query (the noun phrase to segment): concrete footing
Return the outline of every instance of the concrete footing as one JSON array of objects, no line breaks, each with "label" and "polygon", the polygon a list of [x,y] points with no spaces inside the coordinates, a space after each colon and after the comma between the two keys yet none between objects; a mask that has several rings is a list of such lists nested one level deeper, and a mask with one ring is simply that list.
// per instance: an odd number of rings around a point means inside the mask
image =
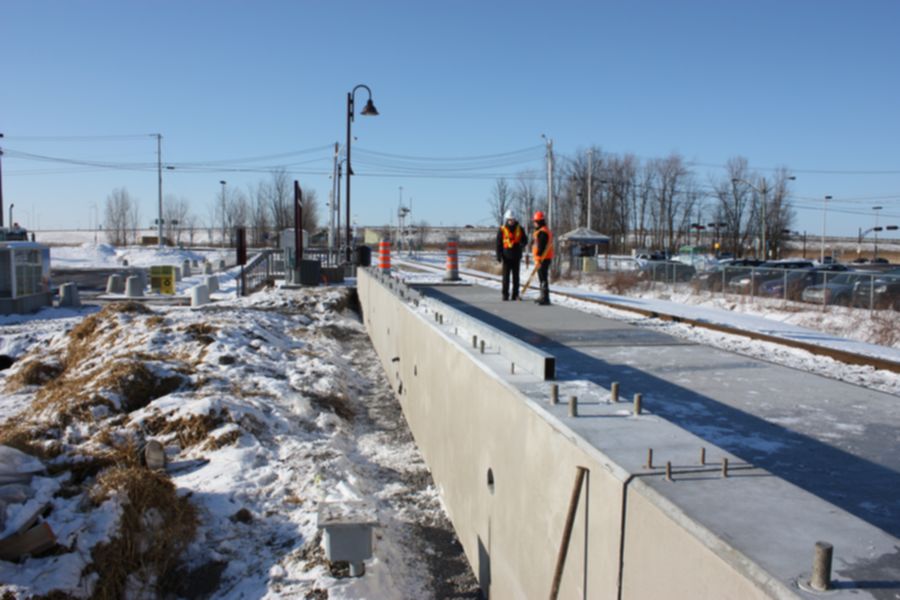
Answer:
[{"label": "concrete footing", "polygon": [[81,306],[77,285],[74,283],[65,283],[60,286],[59,291],[60,296],[59,305],[61,307],[65,307],[76,308]]},{"label": "concrete footing", "polygon": [[214,293],[219,291],[219,281],[218,276],[214,275],[210,275],[205,277],[205,285],[210,293]]},{"label": "concrete footing", "polygon": [[201,284],[191,288],[191,306],[196,307],[208,304],[210,300],[209,295],[209,288],[205,285]]},{"label": "concrete footing", "polygon": [[191,260],[184,260],[182,264],[181,271],[182,277],[189,277],[192,275],[191,266]]},{"label": "concrete footing", "polygon": [[125,283],[121,275],[117,274],[111,274],[108,278],[106,289],[106,294],[120,294],[124,293],[125,289]]},{"label": "concrete footing", "polygon": [[137,275],[132,275],[127,278],[126,283],[126,295],[129,297],[144,297],[144,287],[142,284],[142,278]]}]

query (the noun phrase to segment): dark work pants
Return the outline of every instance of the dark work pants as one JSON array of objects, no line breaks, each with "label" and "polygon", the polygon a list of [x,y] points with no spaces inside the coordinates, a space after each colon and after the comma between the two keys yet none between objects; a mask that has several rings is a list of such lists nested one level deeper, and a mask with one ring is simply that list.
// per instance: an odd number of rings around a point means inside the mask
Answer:
[{"label": "dark work pants", "polygon": [[502,295],[503,299],[510,299],[510,273],[512,276],[512,285],[513,287],[511,296],[513,300],[517,299],[519,295],[519,270],[520,260],[504,258],[502,260]]},{"label": "dark work pants", "polygon": [[540,285],[540,297],[539,299],[541,303],[549,303],[549,271],[551,264],[551,260],[547,259],[547,260],[542,261],[538,270],[538,274]]}]

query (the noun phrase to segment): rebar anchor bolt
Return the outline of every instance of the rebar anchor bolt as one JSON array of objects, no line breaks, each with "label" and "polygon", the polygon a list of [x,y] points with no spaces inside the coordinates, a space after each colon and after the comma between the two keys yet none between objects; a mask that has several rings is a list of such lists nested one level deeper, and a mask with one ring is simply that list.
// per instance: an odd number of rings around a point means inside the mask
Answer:
[{"label": "rebar anchor bolt", "polygon": [[558,384],[552,384],[551,386],[550,405],[554,405],[558,404],[559,396],[559,388]]},{"label": "rebar anchor bolt", "polygon": [[642,414],[642,396],[640,393],[636,393],[634,396],[633,414],[636,416]]},{"label": "rebar anchor bolt", "polygon": [[612,382],[610,388],[610,403],[618,403],[619,399],[619,382]]},{"label": "rebar anchor bolt", "polygon": [[570,396],[568,403],[568,413],[569,417],[578,417],[578,400],[576,396]]}]

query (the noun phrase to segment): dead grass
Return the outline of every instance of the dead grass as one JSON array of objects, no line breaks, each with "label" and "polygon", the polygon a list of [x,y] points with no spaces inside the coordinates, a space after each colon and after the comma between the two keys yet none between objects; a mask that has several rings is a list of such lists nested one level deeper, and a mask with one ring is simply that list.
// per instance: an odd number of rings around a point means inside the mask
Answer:
[{"label": "dead grass", "polygon": [[242,432],[238,429],[234,429],[216,437],[210,437],[203,446],[202,449],[212,451],[235,444],[241,438]]},{"label": "dead grass", "polygon": [[196,510],[187,498],[177,496],[175,487],[166,474],[136,467],[115,467],[102,472],[89,495],[95,505],[99,505],[115,493],[123,497],[123,511],[117,536],[107,543],[97,545],[92,552],[93,563],[88,567],[99,575],[92,599],[111,600],[125,597],[126,583],[130,576],[136,576],[160,598],[164,588],[174,585],[173,577],[179,556],[194,537],[198,521]]},{"label": "dead grass", "polygon": [[218,330],[218,329],[206,323],[193,323],[184,328],[184,332],[192,339],[204,345],[208,345],[214,342],[216,340],[213,336]]},{"label": "dead grass", "polygon": [[502,265],[496,261],[494,256],[486,254],[480,254],[470,258],[466,263],[465,266],[470,269],[478,270],[496,275],[502,274]]},{"label": "dead grass", "polygon": [[154,400],[177,390],[185,384],[185,380],[179,375],[161,377],[152,372],[143,362],[136,361],[116,362],[106,373],[104,377],[96,380],[96,384],[102,389],[111,391],[117,394],[120,398],[122,409],[128,413],[144,407]]},{"label": "dead grass", "polygon": [[606,284],[611,291],[617,295],[625,295],[638,287],[643,283],[639,273],[635,271],[618,271],[611,274],[606,280]]},{"label": "dead grass", "polygon": [[39,359],[31,359],[22,364],[15,373],[8,378],[6,387],[7,391],[13,392],[26,386],[39,386],[43,385],[59,376],[64,370],[62,365],[54,362],[45,362]]},{"label": "dead grass", "polygon": [[0,444],[11,447],[43,460],[48,460],[58,457],[63,451],[62,444],[56,439],[57,433],[55,428],[39,426],[16,419],[11,419],[0,426]]},{"label": "dead grass", "polygon": [[144,429],[147,434],[153,436],[166,436],[174,434],[183,450],[207,441],[211,432],[217,429],[230,420],[230,414],[226,411],[217,412],[174,419],[167,419],[165,415],[157,413],[144,421]]},{"label": "dead grass", "polygon": [[871,317],[873,338],[869,342],[889,347],[893,347],[900,342],[900,313],[890,310],[874,311]]}]

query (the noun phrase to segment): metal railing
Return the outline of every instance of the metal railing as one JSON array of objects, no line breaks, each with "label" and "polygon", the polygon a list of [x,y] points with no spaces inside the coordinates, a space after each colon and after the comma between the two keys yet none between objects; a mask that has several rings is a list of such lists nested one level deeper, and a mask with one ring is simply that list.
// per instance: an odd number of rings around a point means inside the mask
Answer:
[{"label": "metal railing", "polygon": [[[240,276],[240,296],[247,296],[264,287],[273,283],[276,274],[275,263],[279,262],[276,259],[283,253],[273,250],[263,250],[247,262],[247,264],[242,266]],[[283,265],[281,269],[283,273]]]}]

